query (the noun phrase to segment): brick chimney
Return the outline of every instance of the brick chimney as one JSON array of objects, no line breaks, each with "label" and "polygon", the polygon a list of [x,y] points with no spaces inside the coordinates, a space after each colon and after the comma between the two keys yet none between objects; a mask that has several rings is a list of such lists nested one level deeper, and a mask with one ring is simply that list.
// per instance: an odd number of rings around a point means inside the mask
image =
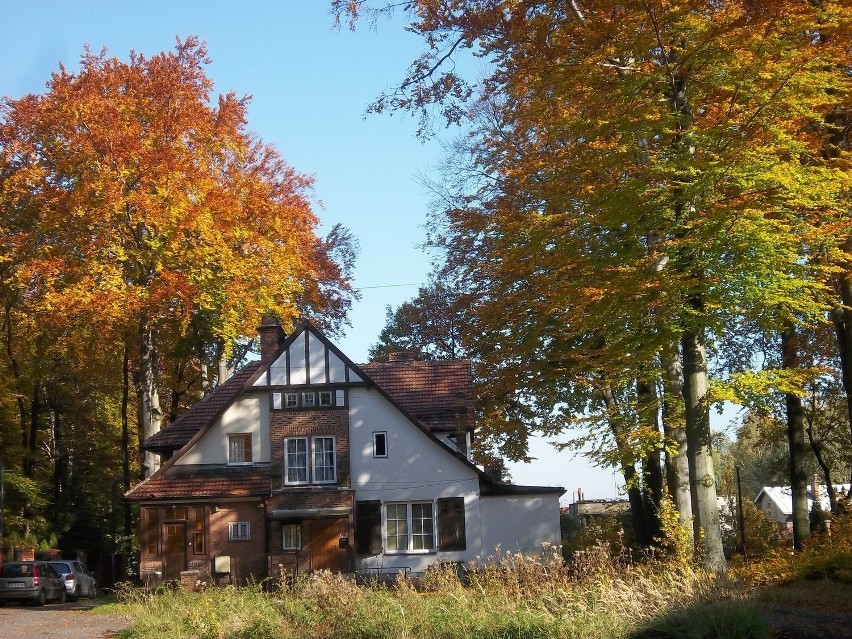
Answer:
[{"label": "brick chimney", "polygon": [[257,328],[260,338],[260,353],[262,362],[267,362],[272,361],[280,346],[284,342],[286,335],[279,320],[275,316],[267,314],[263,316],[262,324]]}]

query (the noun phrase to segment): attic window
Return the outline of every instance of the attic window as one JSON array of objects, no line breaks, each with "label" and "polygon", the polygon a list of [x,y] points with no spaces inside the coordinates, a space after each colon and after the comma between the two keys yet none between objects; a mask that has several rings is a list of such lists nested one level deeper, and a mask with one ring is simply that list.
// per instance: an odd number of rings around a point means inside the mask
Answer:
[{"label": "attic window", "polygon": [[229,442],[229,464],[243,464],[252,462],[252,437],[250,433],[242,433],[238,434],[231,434],[228,436]]}]

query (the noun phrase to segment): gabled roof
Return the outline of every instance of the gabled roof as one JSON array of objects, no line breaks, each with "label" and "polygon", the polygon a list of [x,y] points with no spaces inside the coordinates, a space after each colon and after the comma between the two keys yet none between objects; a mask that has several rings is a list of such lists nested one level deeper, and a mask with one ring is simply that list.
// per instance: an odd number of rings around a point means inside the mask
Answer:
[{"label": "gabled roof", "polygon": [[472,373],[470,360],[436,360],[430,361],[404,360],[388,362],[372,362],[358,366],[364,372],[405,410],[433,432],[452,432],[458,429],[457,416],[461,419],[461,426],[467,430],[474,430],[474,407],[472,391]]},{"label": "gabled roof", "polygon": [[127,500],[140,501],[170,499],[187,499],[268,496],[271,489],[268,464],[224,466],[173,465],[167,473],[156,473],[126,494]]},{"label": "gabled roof", "polygon": [[[269,369],[302,333],[312,333],[346,368],[345,379],[372,386],[402,412],[408,420],[441,447],[476,472],[483,495],[535,494],[565,492],[562,487],[507,486],[496,484],[462,454],[435,436],[433,430],[456,430],[455,419],[460,407],[464,406],[464,414],[471,430],[473,423],[472,375],[469,360],[431,362],[393,362],[391,366],[367,364],[363,368],[353,363],[308,320],[300,320],[271,360],[251,362],[169,426],[146,440],[142,447],[157,452],[178,451],[149,478],[125,493],[125,498],[134,501],[153,499],[187,499],[191,498],[266,495],[270,492],[269,465],[239,466],[182,466],[175,463],[246,390],[257,390],[270,382]],[[451,415],[442,407],[435,409],[433,404],[447,402]],[[418,417],[413,411],[419,411],[422,417]]]},{"label": "gabled roof", "polygon": [[[790,486],[774,486],[772,487],[763,487],[754,501],[758,503],[762,501],[762,497],[766,496],[774,503],[779,512],[785,515],[791,515],[793,511],[792,500],[792,492]],[[820,505],[825,512],[830,510],[830,501],[826,487],[821,484],[818,489],[819,493]],[[836,494],[848,493],[850,486],[849,484],[836,484],[834,487]],[[809,486],[807,490],[807,498],[808,510],[810,510],[813,504],[813,489]]]},{"label": "gabled roof", "polygon": [[173,423],[145,440],[142,448],[156,452],[163,452],[176,450],[181,448],[187,443],[203,428],[214,421],[238,398],[253,375],[262,366],[260,361],[252,361],[242,368],[223,384],[215,388],[212,392],[190,408]]}]

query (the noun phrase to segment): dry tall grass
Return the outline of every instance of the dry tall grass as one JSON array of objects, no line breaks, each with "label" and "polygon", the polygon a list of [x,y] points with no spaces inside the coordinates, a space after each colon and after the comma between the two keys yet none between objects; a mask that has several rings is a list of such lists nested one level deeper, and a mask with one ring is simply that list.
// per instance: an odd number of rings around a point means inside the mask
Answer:
[{"label": "dry tall grass", "polygon": [[[713,612],[705,616],[716,624],[730,613],[748,626],[736,602],[744,597],[743,592],[730,583],[681,566],[658,564],[623,567],[602,546],[580,555],[571,566],[564,565],[555,548],[535,558],[507,552],[461,571],[457,565],[442,565],[427,572],[418,583],[401,580],[391,586],[359,586],[344,576],[321,572],[299,578],[295,584],[284,582],[251,588],[210,588],[191,593],[164,589],[154,593],[128,589],[122,596],[123,608],[134,621],[124,637],[143,639],[167,637],[178,639],[237,638],[398,639],[573,638],[612,639],[640,635],[641,630],[656,621],[688,610],[687,620],[700,617],[693,612],[711,606]],[[759,629],[744,636],[762,637]]]}]

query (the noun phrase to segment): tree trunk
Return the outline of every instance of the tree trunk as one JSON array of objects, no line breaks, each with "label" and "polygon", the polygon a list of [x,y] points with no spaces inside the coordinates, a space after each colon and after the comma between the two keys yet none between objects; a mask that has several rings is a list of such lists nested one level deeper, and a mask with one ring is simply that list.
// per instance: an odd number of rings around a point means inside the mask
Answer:
[{"label": "tree trunk", "polygon": [[[139,324],[139,353],[138,368],[136,378],[136,387],[138,407],[138,417],[140,436],[143,441],[159,431],[161,427],[162,415],[158,391],[156,368],[157,364],[156,337],[154,328],[148,325],[147,319],[143,317]],[[159,467],[159,456],[149,451],[143,453],[142,474],[143,478],[150,477]]]},{"label": "tree trunk", "polygon": [[[130,442],[128,406],[129,408],[129,391],[130,381],[129,348],[125,341],[123,357],[122,393],[121,412],[122,434],[122,446],[123,456],[122,460],[123,482],[124,491],[127,492],[130,488],[131,479],[130,472],[130,452],[129,448]],[[132,534],[132,527],[131,506],[130,502],[124,501],[124,535],[128,537]]]},{"label": "tree trunk", "polygon": [[[842,381],[846,397],[850,434],[852,434],[852,273],[844,272],[839,278],[839,285],[841,300],[841,305],[835,308],[832,314],[837,339]],[[843,248],[846,253],[852,255],[852,236],[845,243]]]},{"label": "tree trunk", "polygon": [[38,435],[39,419],[41,408],[40,394],[41,384],[38,378],[33,385],[29,416],[29,432],[27,440],[26,459],[24,466],[24,475],[31,479],[35,477],[35,464]]},{"label": "tree trunk", "polygon": [[[803,410],[801,398],[794,393],[786,393],[785,398],[787,417],[787,431],[789,450],[789,467],[793,514],[793,541],[795,550],[801,550],[805,541],[810,537],[809,513],[807,506],[807,493],[808,477],[805,467],[806,448]],[[795,327],[789,326],[782,333],[781,339],[782,359],[782,368],[790,370],[798,368],[798,348]]]},{"label": "tree trunk", "polygon": [[[805,429],[811,449],[822,472],[826,488],[830,503],[830,509],[833,514],[838,514],[837,495],[833,483],[831,470],[822,453],[822,443],[816,439],[813,429],[812,421],[809,418]],[[818,495],[814,495],[814,499],[818,499]]]},{"label": "tree trunk", "polygon": [[[676,417],[677,413],[676,406],[683,403],[683,374],[678,346],[671,343],[663,353],[664,379],[663,422],[664,436],[677,444],[676,454],[666,453],[666,472],[668,489],[679,515],[680,523],[691,532],[693,531],[693,521],[686,430]],[[689,540],[694,545],[694,537]]]},{"label": "tree trunk", "polygon": [[[663,474],[659,448],[655,448],[642,459],[643,477],[643,500],[647,534],[651,543],[662,534],[659,517],[659,510],[663,495]],[[643,425],[650,426],[655,432],[659,434],[659,404],[655,385],[642,382],[637,382],[638,407]]]},{"label": "tree trunk", "polygon": [[614,394],[608,386],[604,386],[602,394],[609,413],[609,422],[619,453],[621,470],[624,478],[629,500],[632,521],[637,543],[643,546],[648,546],[651,542],[646,525],[646,518],[641,490],[638,480],[634,461],[626,447],[624,426],[619,417],[617,402]]},{"label": "tree trunk", "polygon": [[685,408],[687,447],[695,538],[703,540],[703,563],[708,571],[719,573],[726,571],[727,565],[723,550],[713,462],[708,400],[708,384],[706,350],[703,328],[685,332],[682,339],[684,380],[683,391]]}]

